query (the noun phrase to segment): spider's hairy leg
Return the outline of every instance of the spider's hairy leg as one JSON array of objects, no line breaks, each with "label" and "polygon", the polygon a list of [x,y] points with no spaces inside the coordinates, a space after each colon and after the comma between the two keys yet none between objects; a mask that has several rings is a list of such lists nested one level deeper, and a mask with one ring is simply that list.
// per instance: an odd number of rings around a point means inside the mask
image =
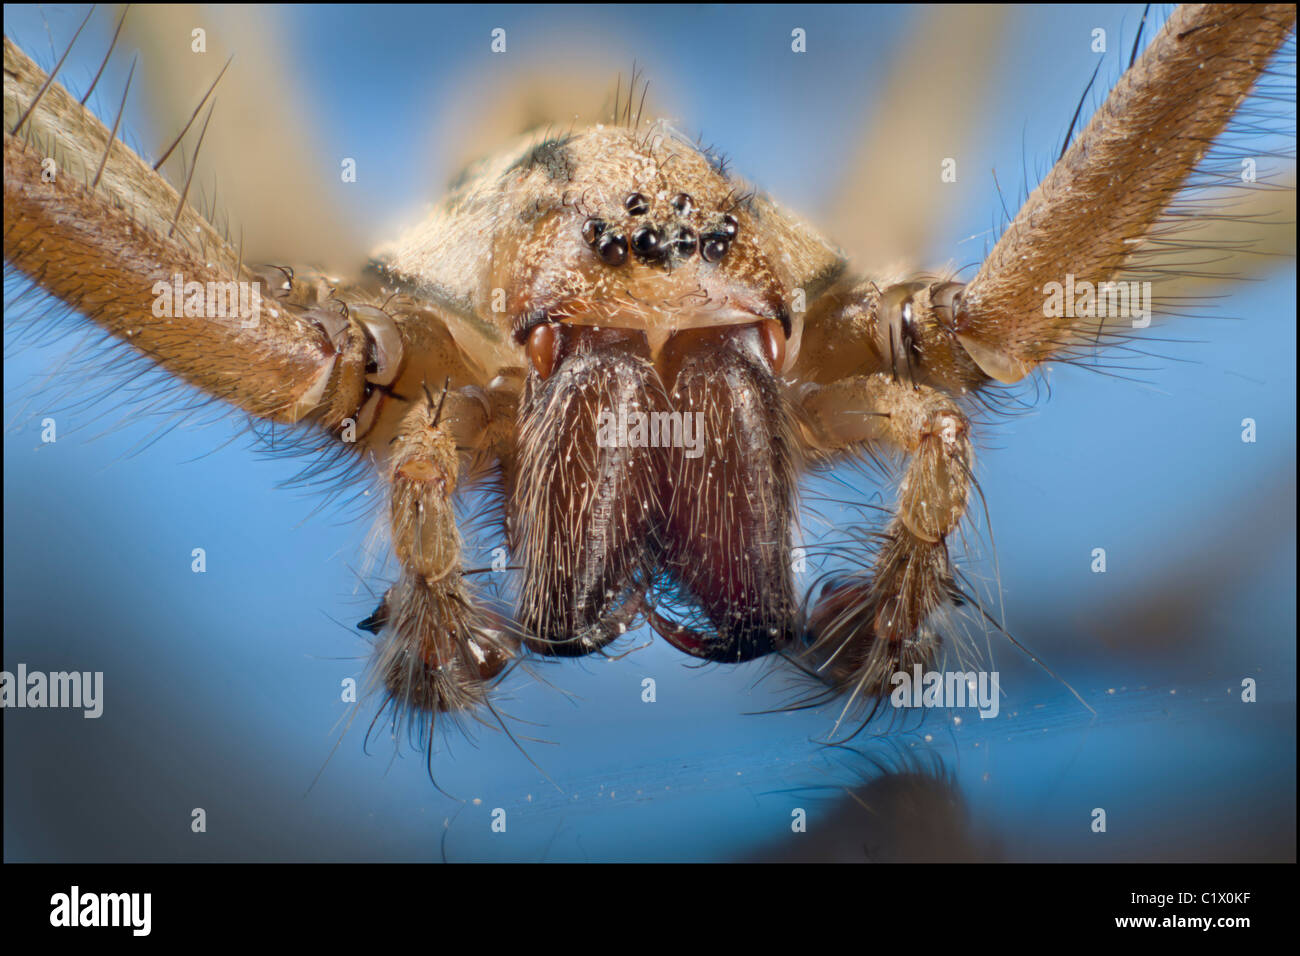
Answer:
[{"label": "spider's hairy leg", "polygon": [[[1205,240],[1190,231],[1199,221],[1179,205],[1187,190],[1205,186],[1233,187],[1233,178],[1205,169],[1208,156],[1295,27],[1295,5],[1181,5],[1032,194],[970,282],[964,285],[939,275],[899,282],[849,281],[822,297],[811,309],[795,374],[803,380],[826,383],[870,369],[887,368],[900,378],[964,395],[993,384],[1018,382],[1045,361],[1077,359],[1102,345],[1124,340],[1134,307],[1128,277],[1177,275]],[[1091,306],[1059,308],[1049,299],[1052,288],[1091,288],[1097,297]],[[1235,249],[1230,244],[1214,251],[1225,257]]]},{"label": "spider's hairy leg", "polygon": [[350,322],[334,309],[314,308],[271,296],[265,277],[240,263],[238,253],[174,188],[55,81],[43,90],[48,77],[7,37],[4,42],[4,253],[6,264],[182,380],[259,417],[277,422],[298,422],[316,413],[327,426],[336,426],[361,406],[368,355],[375,348],[362,324]]},{"label": "spider's hairy leg", "polygon": [[468,436],[484,434],[488,415],[488,404],[472,391],[443,389],[441,394],[428,393],[410,405],[393,436],[387,474],[390,484],[390,525],[394,550],[402,565],[401,576],[363,627],[379,633],[372,671],[374,682],[384,685],[394,718],[409,717],[414,738],[425,740],[433,718],[418,724],[418,715],[469,709],[486,702],[487,688],[517,654],[519,644],[508,622],[485,605],[466,582],[462,560],[462,545],[452,502],[462,465],[461,442]]},{"label": "spider's hairy leg", "polygon": [[951,333],[952,305],[964,285],[938,277],[919,276],[907,281],[891,283],[848,277],[812,304],[804,329],[803,343],[793,375],[800,380],[828,385],[873,369],[888,369],[895,379],[911,384],[923,384],[960,394],[979,388],[991,380]]},{"label": "spider's hairy leg", "polygon": [[1177,244],[1168,238],[1178,219],[1163,219],[1293,30],[1296,18],[1296,5],[1190,4],[1178,7],[1145,52],[1123,76],[1084,129],[1023,206],[971,282],[952,302],[949,331],[988,375],[1002,382],[1017,382],[1045,360],[1068,358],[1083,338],[1098,335],[1098,320],[1045,306],[1048,283],[1111,283],[1127,265],[1159,266],[1142,241],[1155,239],[1155,253]]},{"label": "spider's hairy leg", "polygon": [[940,643],[928,619],[959,598],[945,540],[964,516],[972,482],[973,455],[969,421],[949,396],[937,389],[903,382],[886,373],[846,378],[833,384],[805,386],[800,395],[804,439],[816,453],[833,455],[862,445],[907,454],[908,462],[899,487],[894,516],[884,531],[870,573],[852,573],[827,583],[809,610],[806,624],[807,666],[835,691],[849,691],[870,703],[890,692],[890,675],[920,662],[927,671],[935,662]]}]

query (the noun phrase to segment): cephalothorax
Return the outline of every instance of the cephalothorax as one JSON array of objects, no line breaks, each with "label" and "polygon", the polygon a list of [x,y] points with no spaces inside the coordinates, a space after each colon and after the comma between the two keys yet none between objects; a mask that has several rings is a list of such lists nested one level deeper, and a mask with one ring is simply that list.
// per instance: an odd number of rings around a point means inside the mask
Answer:
[{"label": "cephalothorax", "polygon": [[[830,241],[747,187],[669,126],[631,119],[535,136],[469,169],[426,222],[379,253],[353,282],[250,266],[159,176],[5,40],[5,261],[179,377],[268,421],[311,424],[368,456],[389,480],[392,544],[403,571],[364,626],[378,634],[376,670],[394,701],[427,713],[476,707],[510,662],[524,654],[579,655],[597,651],[643,620],[684,653],[734,663],[776,653],[855,699],[887,693],[891,673],[933,660],[941,644],[935,618],[960,598],[946,542],[965,514],[973,482],[968,400],[1114,334],[1113,326],[1043,307],[1046,282],[1106,283],[1131,263],[1294,25],[1294,5],[1180,8],[1028,201],[974,278],[856,275]],[[875,449],[907,455],[894,510],[863,570],[822,584],[806,598],[794,592],[790,530],[799,475],[814,464]],[[520,591],[513,610],[489,605],[466,578],[452,501],[467,472],[486,469],[496,477]],[[186,283],[260,282],[276,291],[253,322],[201,311],[156,318],[154,286],[178,273]],[[64,173],[51,183],[40,176],[43,157],[56,156]]]}]

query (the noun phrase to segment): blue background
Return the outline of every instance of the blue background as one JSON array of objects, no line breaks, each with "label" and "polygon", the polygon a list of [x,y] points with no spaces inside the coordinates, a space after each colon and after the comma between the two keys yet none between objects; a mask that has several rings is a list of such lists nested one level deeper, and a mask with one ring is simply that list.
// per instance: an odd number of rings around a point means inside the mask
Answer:
[{"label": "blue background", "polygon": [[[5,334],[5,668],[104,670],[107,702],[99,721],[57,710],[4,713],[5,859],[699,859],[879,851],[935,824],[868,813],[883,778],[912,780],[939,799],[974,857],[1063,859],[1295,858],[1295,281],[1293,260],[1262,281],[1229,287],[1214,315],[1165,325],[1156,370],[1139,383],[1058,367],[1035,410],[983,432],[977,474],[992,518],[1007,626],[1093,704],[1096,718],[998,636],[990,638],[1006,696],[996,722],[939,712],[843,751],[817,747],[834,711],[750,715],[788,699],[760,665],[697,668],[660,641],[618,660],[543,666],[541,674],[579,699],[523,679],[510,683],[507,711],[542,725],[514,724],[546,778],[498,732],[448,737],[434,767],[451,800],[430,785],[422,757],[379,738],[363,753],[365,712],[337,743],[352,711],[339,698],[340,680],[358,674],[368,647],[350,626],[370,611],[384,582],[359,575],[370,519],[277,485],[295,474],[296,463],[253,455],[240,419],[202,414],[185,421],[114,411],[120,380],[89,375],[79,395],[117,394],[51,410],[42,403],[78,339]],[[813,220],[833,206],[849,145],[875,112],[872,97],[915,15],[910,9],[646,7],[571,10],[345,6],[280,9],[290,67],[313,98],[311,120],[330,149],[380,172],[357,183],[373,222],[392,221],[455,171],[447,155],[426,149],[430,130],[444,130],[462,92],[500,69],[486,42],[492,27],[507,28],[512,54],[554,50],[555,70],[590,46],[645,66],[666,109],[729,153],[737,170]],[[933,234],[932,264],[977,262],[1002,219],[992,169],[1009,193],[1048,167],[1098,57],[1088,47],[1094,25],[1113,37],[1097,84],[1103,91],[1121,70],[1141,6],[1021,8],[1009,19],[978,136],[962,148],[962,178]],[[65,66],[65,79],[80,92],[106,48],[114,17],[100,10]],[[5,31],[49,69],[51,45],[34,7],[5,7]],[[54,44],[62,52],[85,8],[44,7]],[[119,51],[102,85],[101,116],[115,107],[129,58]],[[985,532],[968,569],[988,582],[995,575]],[[61,440],[42,445],[39,420],[55,413]],[[789,54],[790,27],[808,30],[808,54]],[[1242,677],[1258,680],[1259,704],[1237,702]],[[1091,549],[1107,548],[1109,573],[1090,574]],[[147,116],[127,114],[128,128],[152,144]],[[807,809],[810,833],[790,835],[791,811]],[[1089,832],[1092,808],[1107,808],[1108,833]],[[208,833],[190,833],[191,808],[207,809]],[[190,550],[207,549],[208,573],[190,573]],[[1240,442],[1242,417],[1258,421],[1258,443]],[[507,833],[489,831],[494,807],[507,809]],[[641,702],[642,678],[656,679],[657,703]]]}]

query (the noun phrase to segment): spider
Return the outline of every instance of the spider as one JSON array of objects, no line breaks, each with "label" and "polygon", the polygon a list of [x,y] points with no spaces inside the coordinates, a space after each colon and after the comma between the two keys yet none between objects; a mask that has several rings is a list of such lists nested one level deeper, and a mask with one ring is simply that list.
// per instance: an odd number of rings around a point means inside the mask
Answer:
[{"label": "spider", "polygon": [[[390,245],[347,283],[306,269],[254,268],[167,185],[90,120],[69,134],[57,117],[79,115],[70,96],[26,59],[6,43],[6,261],[186,381],[269,421],[326,432],[388,479],[392,540],[403,574],[364,623],[378,635],[376,673],[398,705],[425,713],[482,707],[492,683],[520,654],[579,655],[601,650],[644,617],[667,642],[696,658],[733,663],[780,652],[843,697],[879,697],[892,673],[936,660],[943,611],[962,597],[947,546],[970,505],[973,459],[971,408],[1050,361],[1065,360],[1117,338],[1115,327],[1045,313],[1042,282],[1103,282],[1152,258],[1132,241],[1151,234],[1169,248],[1167,210],[1291,27],[1286,10],[1266,9],[1231,16],[1180,11],[1112,94],[1112,103],[1140,101],[1109,130],[1099,119],[1087,126],[975,275],[861,273],[831,243],[662,123],[643,122],[630,95],[607,124],[535,135],[473,168],[426,223]],[[865,452],[909,455],[894,511],[860,572],[827,582],[804,602],[789,570],[794,494],[802,470]],[[523,586],[514,609],[491,607],[466,576],[452,504],[457,487],[482,470],[495,476]],[[253,327],[196,316],[151,323],[160,278],[176,274],[201,283],[239,278],[274,290]],[[623,410],[669,428],[665,448],[628,435],[601,441],[602,413]],[[1200,100],[1182,90],[1205,62],[1222,63]],[[685,426],[700,414],[704,454],[692,457]],[[39,177],[41,149],[64,171],[52,185]],[[1084,210],[1060,198],[1081,191],[1099,199]],[[661,601],[689,609],[686,621],[661,611]]]}]

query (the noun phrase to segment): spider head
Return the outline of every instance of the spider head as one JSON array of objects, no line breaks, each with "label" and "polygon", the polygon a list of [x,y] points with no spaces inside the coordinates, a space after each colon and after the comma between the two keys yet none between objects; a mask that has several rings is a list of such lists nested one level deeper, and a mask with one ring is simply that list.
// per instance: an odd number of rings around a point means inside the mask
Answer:
[{"label": "spider head", "polygon": [[455,316],[448,324],[462,350],[488,373],[531,366],[540,373],[556,370],[564,356],[550,353],[548,343],[562,344],[558,329],[540,333],[532,351],[528,347],[537,326],[628,330],[637,334],[656,363],[671,337],[688,330],[759,327],[778,374],[790,369],[797,357],[806,309],[840,276],[844,263],[838,251],[800,221],[730,177],[721,164],[661,123],[646,127],[594,126],[557,136],[534,137],[465,171],[427,220],[376,255],[374,265],[387,283],[426,299]]},{"label": "spider head", "polygon": [[[562,147],[565,187],[559,199],[522,229],[502,230],[494,257],[497,267],[510,273],[515,342],[525,346],[534,369],[546,376],[557,366],[566,336],[554,327],[620,329],[639,333],[657,365],[669,340],[689,331],[747,325],[759,326],[777,373],[783,370],[792,323],[786,302],[792,292],[773,264],[761,218],[746,195],[699,151],[656,126],[648,136],[623,128],[594,128],[550,147],[551,160]],[[539,179],[550,174],[544,168],[532,174]]]}]

